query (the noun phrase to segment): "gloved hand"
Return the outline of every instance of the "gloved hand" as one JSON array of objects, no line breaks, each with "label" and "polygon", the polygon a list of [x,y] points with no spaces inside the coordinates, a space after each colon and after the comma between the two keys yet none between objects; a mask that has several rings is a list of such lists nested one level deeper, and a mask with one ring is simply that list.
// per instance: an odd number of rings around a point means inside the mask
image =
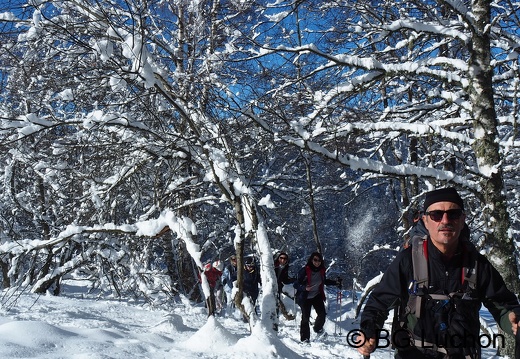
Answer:
[{"label": "gloved hand", "polygon": [[305,288],[306,291],[311,291],[315,289],[315,287],[316,289],[318,285],[316,284],[314,285],[307,285]]}]

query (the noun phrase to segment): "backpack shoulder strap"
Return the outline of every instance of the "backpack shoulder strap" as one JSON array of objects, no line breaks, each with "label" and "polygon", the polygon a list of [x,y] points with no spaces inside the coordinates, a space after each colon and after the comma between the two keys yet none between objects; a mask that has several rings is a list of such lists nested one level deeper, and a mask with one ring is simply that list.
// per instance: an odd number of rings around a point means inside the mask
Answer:
[{"label": "backpack shoulder strap", "polygon": [[464,261],[462,273],[462,283],[467,282],[467,289],[472,290],[476,290],[477,286],[477,262],[478,264],[477,256],[478,252],[474,246],[469,240],[465,240],[463,244],[464,257]]},{"label": "backpack shoulder strap", "polygon": [[416,236],[412,238],[412,257],[413,273],[414,277],[415,285],[418,288],[426,286],[428,282],[428,262],[427,243],[426,236],[422,237],[420,236]]},{"label": "backpack shoulder strap", "polygon": [[[414,282],[414,291],[416,292],[427,286],[429,278],[428,275],[428,251],[427,236],[422,237],[418,236],[412,237],[412,258]],[[469,241],[465,241],[463,247],[464,255],[463,253],[464,261],[461,282],[467,282],[469,289],[477,289],[477,266],[476,249]]]},{"label": "backpack shoulder strap", "polygon": [[420,312],[422,296],[425,287],[427,287],[429,279],[428,274],[428,270],[427,235],[423,236],[414,236],[412,239],[412,261],[414,282],[413,280],[409,301],[415,301],[411,307],[415,309],[415,315],[418,319],[420,316]]}]

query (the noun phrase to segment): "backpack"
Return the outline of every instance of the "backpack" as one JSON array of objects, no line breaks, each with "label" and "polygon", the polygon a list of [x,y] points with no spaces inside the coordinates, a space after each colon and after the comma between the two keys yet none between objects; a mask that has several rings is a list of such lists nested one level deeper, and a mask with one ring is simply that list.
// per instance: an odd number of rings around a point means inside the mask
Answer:
[{"label": "backpack", "polygon": [[[412,251],[413,281],[410,285],[409,289],[410,295],[407,307],[414,311],[413,312],[417,318],[420,318],[421,300],[426,292],[424,288],[426,289],[429,281],[428,274],[428,255],[427,251],[428,245],[427,236],[416,236],[411,239]],[[464,262],[461,281],[467,283],[465,290],[468,294],[471,290],[476,290],[476,285],[477,261],[473,258],[467,258]],[[441,294],[428,294],[434,299],[445,300],[453,297],[456,293],[451,293],[447,295]],[[465,247],[463,250],[466,257],[471,256],[473,252],[468,246],[468,242],[464,240],[463,245]]]},{"label": "backpack", "polygon": [[[413,329],[417,321],[425,313],[422,313],[424,307],[432,303],[428,309],[433,310],[434,316],[432,326],[436,333],[446,331],[446,335],[454,336],[460,332],[466,332],[466,328],[456,327],[455,322],[465,321],[473,309],[468,298],[475,303],[472,293],[476,292],[477,270],[476,250],[468,240],[462,240],[463,248],[463,265],[461,281],[463,285],[463,291],[449,294],[431,294],[427,292],[429,280],[428,275],[428,244],[427,235],[421,236],[416,235],[409,240],[412,247],[413,280],[409,287],[409,298],[402,316],[395,309],[394,313],[394,321],[392,331],[396,333],[395,327]],[[427,342],[422,339],[414,344],[419,345],[428,345],[436,351],[448,353],[446,349]],[[407,340],[402,338],[395,338],[399,340]],[[399,343],[393,346],[399,348]],[[472,322],[469,327],[475,326]],[[423,300],[429,300],[423,304]],[[464,312],[466,306],[468,310]],[[401,347],[403,342],[400,342]]]}]

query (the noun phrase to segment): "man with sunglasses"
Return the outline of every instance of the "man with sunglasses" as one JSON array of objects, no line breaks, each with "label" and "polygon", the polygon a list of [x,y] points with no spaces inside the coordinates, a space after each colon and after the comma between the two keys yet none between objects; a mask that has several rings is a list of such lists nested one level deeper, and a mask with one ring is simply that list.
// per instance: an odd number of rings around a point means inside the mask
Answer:
[{"label": "man with sunglasses", "polygon": [[[469,240],[469,231],[465,229],[464,203],[455,188],[443,188],[426,193],[422,219],[428,234],[423,237],[414,236],[411,246],[399,252],[368,299],[362,314],[358,351],[366,357],[378,347],[377,338],[385,337],[383,326],[390,309],[399,310],[399,323],[389,338],[396,350],[394,357],[404,359],[439,358],[460,359],[470,359],[481,358],[479,314],[480,305],[484,304],[504,331],[511,334],[516,334],[520,317],[520,306],[515,295],[507,289],[501,276],[486,258],[476,250]],[[417,272],[421,272],[426,278],[418,281]]]}]

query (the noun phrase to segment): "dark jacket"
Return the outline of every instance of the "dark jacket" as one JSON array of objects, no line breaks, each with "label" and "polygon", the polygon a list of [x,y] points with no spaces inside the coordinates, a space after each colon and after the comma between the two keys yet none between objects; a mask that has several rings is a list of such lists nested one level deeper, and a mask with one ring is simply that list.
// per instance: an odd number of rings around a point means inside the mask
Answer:
[{"label": "dark jacket", "polygon": [[[314,252],[309,258],[306,265],[298,271],[297,277],[293,284],[293,285],[296,290],[295,298],[297,304],[301,306],[301,305],[307,298],[308,293],[305,288],[310,284],[311,271],[320,271],[322,280],[319,286],[319,292],[321,297],[325,302],[326,296],[324,290],[324,285],[338,285],[338,281],[327,279],[326,274],[325,267],[323,263],[323,258],[320,253]],[[319,256],[322,260],[320,267],[315,268],[312,263],[312,258],[315,256]]]},{"label": "dark jacket", "polygon": [[284,252],[278,252],[274,259],[275,265],[275,272],[277,280],[278,288],[278,294],[281,293],[284,285],[291,284],[295,282],[295,278],[289,276],[289,260],[283,265],[279,262],[278,257],[283,254],[288,257],[288,255]]},{"label": "dark jacket", "polygon": [[[463,305],[458,306],[462,312],[458,314],[457,322],[466,326],[469,333],[478,337],[479,329],[479,310],[481,302],[485,305],[502,329],[511,334],[511,326],[507,315],[508,309],[517,311],[520,307],[516,296],[506,288],[503,279],[497,271],[484,256],[477,252],[475,248],[465,239],[459,241],[459,249],[449,262],[444,262],[440,251],[436,248],[428,236],[428,294],[446,294],[466,290],[461,280],[463,264],[468,255],[468,247],[472,251],[471,255],[477,262],[477,289],[471,295],[475,301],[466,300]],[[383,326],[388,314],[389,309],[400,306],[400,313],[404,313],[409,297],[408,289],[413,280],[412,253],[412,246],[400,252],[388,268],[380,282],[373,290],[366,304],[361,317],[361,330],[369,337],[374,337]],[[435,340],[434,317],[434,310],[423,309],[421,316],[412,329],[407,329],[413,332],[414,337],[430,341]],[[426,308],[431,301],[422,297],[422,306]],[[405,326],[410,322],[403,320]]]},{"label": "dark jacket", "polygon": [[248,295],[255,303],[257,299],[259,294],[259,285],[261,285],[261,278],[258,266],[254,266],[252,272],[244,268],[244,276],[243,289],[244,293]]},{"label": "dark jacket", "polygon": [[295,279],[289,276],[289,265],[285,265],[283,266],[276,266],[275,269],[275,273],[277,278],[278,288],[278,293],[281,293],[284,285],[294,283]]}]

